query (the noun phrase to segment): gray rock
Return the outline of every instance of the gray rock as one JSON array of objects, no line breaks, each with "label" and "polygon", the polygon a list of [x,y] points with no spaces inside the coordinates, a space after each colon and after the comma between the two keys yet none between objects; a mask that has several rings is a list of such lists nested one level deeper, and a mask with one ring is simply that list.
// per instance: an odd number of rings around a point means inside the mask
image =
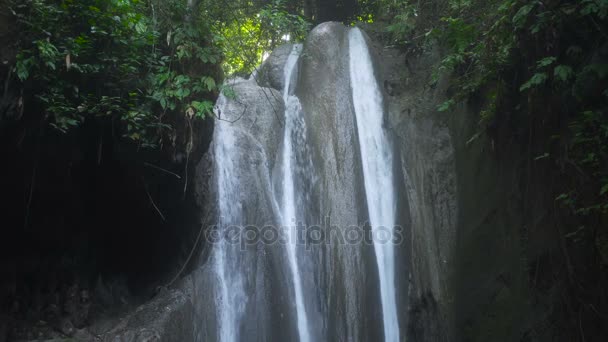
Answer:
[{"label": "gray rock", "polygon": [[[311,222],[325,222],[328,217],[332,227],[325,227],[327,236],[333,228],[343,232],[353,226],[360,226],[368,220],[362,167],[360,162],[359,145],[350,84],[348,28],[340,23],[331,22],[320,24],[310,33],[305,43],[301,59],[300,72],[296,92],[302,104],[309,133],[309,143],[312,147],[313,163],[318,179],[314,186],[312,207],[317,209]],[[351,245],[334,240],[331,245],[324,244],[314,251],[314,282],[321,290],[316,295],[321,297],[320,301],[328,303],[323,314],[328,323],[322,333],[321,340],[381,340],[381,322],[367,318],[381,315],[377,287],[377,270],[374,264],[373,247],[369,244],[360,243]]]},{"label": "gray rock", "polygon": [[59,321],[59,325],[58,327],[61,332],[65,335],[67,336],[71,336],[74,334],[75,330],[74,326],[70,319],[66,317],[64,317]]},{"label": "gray rock", "polygon": [[113,342],[150,342],[154,341],[167,342],[194,341],[194,326],[195,322],[193,314],[193,308],[191,298],[187,295],[188,289],[176,290],[168,291],[146,304],[138,308],[132,313],[120,321],[119,324],[110,331],[102,335],[102,341]]},{"label": "gray rock", "polygon": [[[269,225],[278,227],[278,214],[271,181],[272,171],[278,157],[278,151],[283,137],[284,105],[280,92],[274,89],[261,87],[253,80],[232,80],[231,84],[236,94],[234,99],[222,98],[218,101],[217,110],[221,112],[221,121],[217,122],[211,151],[214,166],[210,189],[213,194],[210,201],[218,203],[219,172],[227,172],[229,184],[232,179],[237,189],[228,189],[223,200],[238,212],[237,225],[246,225],[260,228]],[[234,272],[240,272],[239,283],[249,298],[242,304],[244,313],[237,333],[245,340],[293,340],[294,325],[291,290],[283,281],[289,279],[284,262],[282,245],[248,244],[234,254],[230,248],[225,246]],[[219,339],[216,296],[219,291],[215,266],[209,259],[194,276],[197,317],[204,317],[197,329],[197,340],[211,341]],[[220,170],[223,163],[232,163],[230,170]],[[226,154],[220,154],[219,150],[224,150]],[[205,165],[198,165],[202,170]]]},{"label": "gray rock", "polygon": [[220,115],[222,121],[218,124],[226,124],[233,127],[238,130],[244,132],[260,144],[260,148],[266,152],[271,169],[274,162],[276,151],[280,144],[280,140],[282,137],[282,128],[284,121],[284,113],[285,109],[281,93],[274,89],[258,86],[255,82],[249,81],[242,81],[231,84],[236,94],[236,99],[228,99],[225,106]]},{"label": "gray rock", "polygon": [[445,100],[446,80],[434,87],[429,86],[433,66],[440,58],[436,48],[429,49],[419,56],[409,58],[400,50],[381,47],[380,40],[372,40],[379,61],[377,70],[380,83],[384,85],[387,92],[385,97],[388,114],[388,127],[394,133],[396,148],[399,154],[401,181],[405,187],[403,193],[406,198],[400,211],[409,213],[410,219],[408,257],[411,270],[410,308],[411,318],[408,329],[409,339],[439,341],[451,340],[453,320],[450,304],[452,293],[449,276],[455,262],[453,257],[458,219],[456,163],[453,138],[444,116],[435,109]]},{"label": "gray rock", "polygon": [[267,87],[282,91],[284,87],[284,67],[287,59],[293,48],[293,44],[285,44],[276,48],[264,62],[260,67],[255,77],[258,84],[263,87]]}]

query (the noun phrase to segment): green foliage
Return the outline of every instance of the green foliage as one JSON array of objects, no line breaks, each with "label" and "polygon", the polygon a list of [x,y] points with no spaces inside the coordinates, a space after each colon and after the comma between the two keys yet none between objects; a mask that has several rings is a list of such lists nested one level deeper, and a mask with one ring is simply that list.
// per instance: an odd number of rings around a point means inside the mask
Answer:
[{"label": "green foliage", "polygon": [[396,43],[401,43],[406,42],[406,39],[413,33],[415,26],[415,18],[417,15],[417,8],[407,2],[403,1],[404,2],[391,3],[393,4],[386,9],[395,13],[386,29],[390,36],[392,41]]},{"label": "green foliage", "polygon": [[223,64],[224,72],[228,75],[248,75],[261,63],[264,56],[269,53],[277,46],[283,43],[303,40],[310,29],[310,24],[302,15],[290,13],[287,9],[287,0],[275,0],[268,3],[259,9],[251,5],[237,3],[230,11],[224,13],[225,19],[216,21],[212,29],[219,34],[217,38],[224,51],[225,59]]},{"label": "green foliage", "polygon": [[213,113],[213,103],[209,101],[204,101],[200,102],[198,101],[194,101],[191,103],[191,107],[193,111],[193,113],[196,117],[203,118]]},{"label": "green foliage", "polygon": [[554,68],[554,75],[555,79],[564,82],[568,81],[573,76],[574,72],[572,68],[572,67],[565,65],[560,65]]},{"label": "green foliage", "polygon": [[22,1],[12,0],[11,11],[16,18],[22,33],[20,50],[13,68],[14,73],[44,110],[44,116],[51,126],[65,133],[88,120],[111,120],[117,134],[145,146],[154,146],[170,127],[171,118],[181,114],[193,119],[213,116],[212,101],[221,90],[228,96],[235,96],[230,88],[221,85],[217,66],[222,65],[226,74],[249,74],[261,62],[262,56],[286,40],[302,40],[311,26],[302,16],[288,12],[286,1],[253,2],[242,0],[222,3],[212,0],[189,1],[185,0],[30,0]]},{"label": "green foliage", "polygon": [[520,91],[524,91],[541,85],[544,84],[547,79],[547,75],[548,74],[540,72],[542,73],[537,73],[532,76],[532,78],[520,86]]},{"label": "green foliage", "polygon": [[455,100],[453,99],[449,99],[451,100],[448,100],[443,103],[438,107],[438,111],[443,112],[447,111],[455,104]]},{"label": "green foliage", "polygon": [[395,44],[405,44],[411,39],[414,31],[418,8],[408,1],[398,0],[360,0],[358,3],[360,12],[355,18],[351,25],[355,25],[357,22],[366,23],[372,23],[379,21],[386,23],[385,30],[389,40]]},{"label": "green foliage", "polygon": [[[31,0],[14,2],[12,9],[25,36],[14,68],[18,78],[31,88],[36,98],[42,105],[52,126],[64,132],[76,127],[88,119],[108,117],[122,123],[117,129],[123,136],[137,141],[146,146],[153,146],[168,126],[163,123],[162,117],[166,110],[177,111],[185,114],[193,98],[207,97],[218,89],[215,80],[182,67],[187,64],[217,64],[221,58],[221,51],[213,45],[208,26],[198,16],[190,21],[184,20],[188,11],[186,1],[176,0],[156,3],[137,0],[116,0],[112,1],[90,0],[74,1]],[[209,111],[200,111],[198,117],[204,117]]]},{"label": "green foliage", "polygon": [[[510,116],[521,111],[527,120],[555,126],[555,131],[546,134],[555,137],[547,140],[547,146],[554,146],[538,160],[551,161],[559,165],[571,165],[573,172],[568,190],[556,196],[560,202],[578,215],[608,214],[608,93],[605,89],[608,81],[608,66],[605,48],[608,44],[608,0],[491,0],[448,0],[444,17],[433,27],[425,28],[426,33],[416,32],[418,36],[440,42],[446,53],[434,72],[432,82],[436,82],[441,74],[450,75],[455,91],[452,98],[438,106],[438,111],[447,112],[460,102],[480,94],[486,99],[485,106],[480,112],[480,123],[482,127],[498,119],[497,114],[508,100]],[[404,42],[411,39],[413,32],[397,31],[401,36],[393,40]],[[403,9],[389,18],[394,19],[411,11]],[[563,123],[567,123],[567,132],[562,131]],[[386,0],[392,5],[398,2]]]}]

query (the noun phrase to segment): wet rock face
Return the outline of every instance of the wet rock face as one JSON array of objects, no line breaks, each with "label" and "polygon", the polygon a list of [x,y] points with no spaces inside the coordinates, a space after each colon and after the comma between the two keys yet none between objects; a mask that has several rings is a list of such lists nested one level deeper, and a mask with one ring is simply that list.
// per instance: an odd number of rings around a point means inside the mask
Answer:
[{"label": "wet rock face", "polygon": [[236,99],[228,99],[220,117],[223,121],[218,124],[228,125],[233,129],[247,136],[237,140],[241,145],[237,148],[244,152],[253,151],[248,157],[255,158],[255,151],[266,153],[266,159],[269,163],[269,169],[271,169],[276,158],[277,149],[282,138],[282,129],[284,122],[284,113],[285,109],[281,93],[274,89],[258,86],[255,82],[242,80],[234,83],[233,88],[236,94]]},{"label": "wet rock face", "polygon": [[[271,179],[283,137],[284,117],[285,110],[282,96],[278,90],[259,86],[254,80],[239,80],[231,81],[236,95],[235,99],[221,98],[216,106],[221,112],[221,121],[217,123],[212,149],[214,168],[211,189],[214,193],[212,201],[217,201],[217,215],[223,215],[227,223],[252,227],[278,226],[278,216]],[[217,300],[217,295],[221,293],[221,282],[233,279],[231,274],[220,280],[218,274],[222,264],[231,264],[229,273],[236,273],[234,282],[239,284],[238,292],[246,293],[248,297],[238,304],[243,318],[238,320],[235,335],[246,340],[292,340],[296,337],[288,335],[295,330],[291,325],[295,320],[293,316],[291,286],[284,283],[290,276],[282,272],[287,269],[284,264],[283,247],[278,244],[260,244],[245,245],[235,254],[230,246],[210,246],[213,250],[201,270],[194,275],[197,317],[206,317],[197,322],[197,340],[219,340],[220,332],[216,329],[222,325],[220,312],[225,309]],[[226,253],[227,257],[220,265],[213,253]],[[220,187],[224,187],[224,198],[219,198]],[[227,213],[220,213],[222,205],[226,206]],[[229,168],[223,168],[223,163],[230,163]]]},{"label": "wet rock face", "polygon": [[[387,108],[386,128],[394,135],[397,187],[405,186],[398,210],[412,222],[407,227],[412,242],[405,246],[410,255],[400,254],[396,272],[407,280],[409,256],[412,264],[411,306],[399,305],[399,319],[411,315],[412,324],[408,330],[412,340],[443,341],[448,335],[450,320],[448,306],[449,291],[447,280],[452,262],[450,254],[456,216],[455,198],[454,153],[447,125],[431,114],[436,106],[435,92],[427,87],[427,80],[410,72],[401,55],[376,46],[372,53],[377,63],[378,82],[391,88],[385,96]],[[322,223],[328,217],[332,226],[342,229],[368,221],[363,174],[350,81],[347,27],[339,23],[324,23],[315,28],[308,37],[299,64],[296,91],[303,108],[316,178],[312,186],[310,223]],[[242,207],[243,222],[254,225],[277,224],[277,208],[273,207],[272,180],[277,171],[284,126],[283,67],[293,46],[285,45],[276,50],[262,66],[257,81],[237,80],[233,82],[236,98],[226,100],[220,111],[213,144],[218,144],[218,129],[231,130],[232,161],[240,189],[231,202]],[[307,306],[314,340],[347,340],[358,341],[382,339],[382,327],[377,268],[372,244],[335,244],[314,246],[309,253],[315,268],[308,269],[303,281],[303,288],[318,291],[304,295],[316,299],[316,305]],[[217,340],[219,336],[215,293],[218,285],[211,256],[174,291],[165,293],[139,309],[104,336],[107,341],[166,341]],[[248,298],[239,336],[250,340],[295,340],[293,297],[282,248],[275,246],[262,246],[243,250],[240,266],[247,269],[243,282]],[[211,155],[199,164],[196,172],[218,172],[207,164],[214,161],[212,144]],[[217,191],[217,173],[208,186],[209,191]],[[218,203],[199,203],[203,207],[216,207]],[[215,194],[207,201],[217,201]]]},{"label": "wet rock face", "polygon": [[[368,220],[363,177],[360,160],[358,139],[350,85],[348,28],[340,23],[330,22],[321,24],[310,33],[305,43],[300,63],[299,80],[295,91],[301,101],[308,129],[314,167],[319,178],[313,188],[313,206],[316,211],[312,222],[328,222],[344,232],[348,227],[357,226]],[[380,315],[380,299],[376,297],[377,272],[372,246],[363,244],[334,243],[322,246],[316,251],[315,260],[314,280],[321,293],[316,294],[327,306],[322,308],[327,318],[323,340],[379,340],[378,327],[366,319]]]},{"label": "wet rock face", "polygon": [[268,87],[281,91],[284,87],[284,66],[293,48],[293,44],[285,44],[276,48],[264,62],[255,76],[257,83],[262,87]]},{"label": "wet rock face", "polygon": [[[437,49],[427,49],[420,55],[410,56],[396,49],[386,48],[382,45],[381,32],[374,32],[370,28],[371,42],[378,62],[376,70],[379,83],[384,87],[387,114],[386,127],[393,135],[400,164],[398,175],[405,187],[402,194],[406,199],[399,208],[399,212],[408,212],[410,222],[408,231],[410,242],[407,248],[409,263],[411,268],[409,310],[410,321],[408,327],[409,340],[442,341],[451,340],[451,326],[453,322],[450,299],[453,294],[449,277],[455,266],[454,253],[458,220],[456,158],[453,138],[446,116],[435,109],[446,99],[446,80],[432,86],[430,81],[434,64],[441,59]],[[466,113],[452,114],[466,116]]]}]

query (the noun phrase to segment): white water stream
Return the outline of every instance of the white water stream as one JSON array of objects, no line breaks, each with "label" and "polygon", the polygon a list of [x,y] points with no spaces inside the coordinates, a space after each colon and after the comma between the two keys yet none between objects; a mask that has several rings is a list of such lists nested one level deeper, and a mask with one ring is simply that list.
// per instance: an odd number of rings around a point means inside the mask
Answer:
[{"label": "white water stream", "polygon": [[[213,257],[213,266],[217,279],[218,293],[215,298],[218,315],[219,332],[218,337],[220,342],[233,342],[239,340],[240,321],[243,317],[248,297],[244,288],[244,271],[240,262],[242,251],[239,250],[239,244],[230,243],[223,238],[214,246]],[[227,227],[233,225],[242,225],[242,209],[239,197],[239,180],[234,162],[237,147],[234,129],[228,122],[219,121],[216,127],[218,139],[216,139],[214,149],[218,179],[219,211],[220,216],[219,225],[220,235],[224,232]],[[224,95],[221,95],[217,103],[218,108],[223,111],[227,101]]]},{"label": "white water stream", "polygon": [[[388,232],[392,236],[395,223],[395,211],[396,205],[393,180],[393,158],[391,146],[382,126],[384,114],[381,93],[374,75],[374,71],[371,57],[364,36],[358,28],[352,28],[349,33],[350,71],[354,107],[356,115],[364,178],[371,229],[375,237],[386,236]],[[394,246],[392,242],[374,238],[374,248],[378,266],[385,341],[399,341],[399,328],[396,303]]]},{"label": "white water stream", "polygon": [[291,82],[294,70],[297,70],[297,64],[302,47],[300,44],[295,44],[288,58],[284,68],[284,81],[283,98],[285,105],[285,121],[281,169],[282,173],[282,199],[280,205],[282,217],[282,227],[287,230],[284,235],[288,238],[286,249],[294,286],[298,333],[300,342],[306,342],[310,341],[310,335],[306,310],[304,300],[297,255],[297,246],[298,240],[296,234],[297,216],[295,186],[294,178],[295,156],[292,135],[297,131],[298,117],[301,113],[301,106],[298,98],[290,93]]}]

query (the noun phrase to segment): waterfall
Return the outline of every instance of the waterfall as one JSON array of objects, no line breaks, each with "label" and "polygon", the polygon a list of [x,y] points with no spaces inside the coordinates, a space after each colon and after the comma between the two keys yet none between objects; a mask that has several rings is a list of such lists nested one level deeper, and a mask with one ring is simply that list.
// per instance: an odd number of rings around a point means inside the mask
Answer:
[{"label": "waterfall", "polygon": [[[383,334],[385,341],[393,342],[405,338],[400,332],[397,299],[396,286],[403,283],[395,270],[397,246],[390,241],[397,221],[392,149],[389,134],[383,130],[383,98],[375,77],[370,54],[362,33],[357,29],[349,29],[331,22],[315,31],[305,50],[302,45],[279,48],[266,65],[262,67],[258,79],[229,81],[236,95],[234,99],[221,95],[217,103],[217,116],[213,144],[218,211],[217,232],[221,238],[213,244],[200,289],[204,305],[200,315],[204,321],[198,341],[211,340],[230,342],[251,340],[262,341],[298,340],[302,342],[333,340],[355,341],[376,340]],[[268,244],[261,234],[254,244],[243,246],[224,238],[224,234],[243,234],[250,227],[268,227],[278,227],[277,241]],[[354,231],[365,217],[369,219],[374,245],[350,237],[347,232],[366,234],[361,230]],[[381,320],[374,322],[371,316],[381,311]],[[310,224],[308,231],[302,231],[300,223]],[[320,235],[313,239],[313,225]]]},{"label": "waterfall", "polygon": [[294,287],[298,334],[301,342],[306,342],[310,341],[310,336],[307,315],[304,300],[297,255],[297,245],[298,241],[296,228],[297,222],[296,197],[294,177],[295,159],[294,147],[292,139],[293,133],[297,134],[299,126],[303,121],[298,119],[301,114],[301,106],[298,98],[290,93],[290,87],[293,74],[297,67],[297,63],[303,46],[296,44],[289,56],[284,67],[284,81],[283,98],[285,105],[285,121],[281,169],[282,183],[282,199],[280,203],[283,229],[286,229],[285,234],[287,238],[286,249]]},{"label": "waterfall", "polygon": [[[239,341],[239,323],[243,316],[248,296],[244,288],[244,271],[241,266],[240,260],[242,255],[239,244],[234,244],[222,238],[215,244],[212,257],[214,272],[217,278],[217,285],[219,289],[215,299],[218,321],[219,341],[226,342]],[[229,226],[242,226],[242,210],[239,195],[239,177],[236,173],[235,158],[237,145],[234,129],[228,122],[218,121],[216,128],[217,139],[215,139],[214,152],[215,153],[219,203],[219,231],[222,236]],[[220,95],[216,106],[220,111],[224,109],[227,101],[224,95]]]},{"label": "waterfall", "polygon": [[365,188],[371,228],[374,237],[374,248],[378,266],[385,341],[399,341],[399,329],[396,304],[395,279],[394,248],[392,241],[380,241],[379,237],[388,231],[391,237],[394,229],[396,205],[393,180],[393,159],[391,145],[382,127],[383,115],[382,95],[375,78],[372,61],[363,35],[358,28],[353,28],[348,35],[349,41],[351,85],[360,146]]}]

